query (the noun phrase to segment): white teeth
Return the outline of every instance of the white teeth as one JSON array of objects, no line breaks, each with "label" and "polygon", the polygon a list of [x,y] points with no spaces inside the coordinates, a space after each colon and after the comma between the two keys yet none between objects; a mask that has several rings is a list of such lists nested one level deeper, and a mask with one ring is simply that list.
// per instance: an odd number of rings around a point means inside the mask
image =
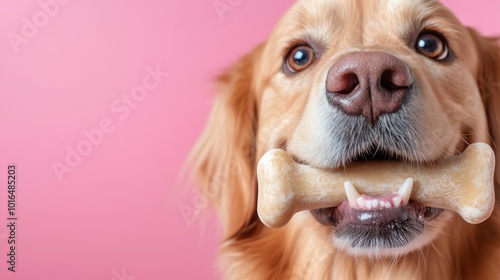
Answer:
[{"label": "white teeth", "polygon": [[365,199],[363,197],[359,197],[357,200],[358,208],[364,208],[365,206]]},{"label": "white teeth", "polygon": [[398,207],[408,204],[412,190],[413,186],[413,178],[407,178],[402,185],[398,191],[392,199],[393,200],[386,201],[374,198],[367,199],[361,196],[350,181],[345,181],[344,184],[345,191],[349,205],[353,208],[358,209],[365,209],[369,210],[374,209],[378,209]]},{"label": "white teeth", "polygon": [[359,203],[358,198],[360,198],[360,195],[354,187],[351,182],[347,181],[344,184],[346,195],[349,202],[349,205],[354,208],[357,208]]},{"label": "white teeth", "polygon": [[395,207],[399,207],[401,203],[401,197],[399,196],[397,196],[393,198],[393,202]]},{"label": "white teeth", "polygon": [[411,178],[407,178],[401,187],[398,191],[398,193],[401,197],[401,199],[403,203],[403,205],[406,205],[409,201],[413,186],[413,179]]}]

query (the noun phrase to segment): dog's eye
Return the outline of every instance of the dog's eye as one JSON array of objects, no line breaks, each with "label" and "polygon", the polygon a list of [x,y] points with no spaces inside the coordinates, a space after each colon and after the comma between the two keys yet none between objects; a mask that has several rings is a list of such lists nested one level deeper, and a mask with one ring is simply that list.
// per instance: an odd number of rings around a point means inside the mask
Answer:
[{"label": "dog's eye", "polygon": [[434,34],[430,33],[424,33],[417,38],[415,49],[420,53],[432,59],[441,61],[447,58],[449,53],[448,48],[444,41],[438,36]]},{"label": "dog's eye", "polygon": [[298,46],[293,49],[288,56],[287,61],[287,65],[290,71],[294,72],[298,72],[303,70],[310,66],[314,60],[315,56],[314,50],[311,47],[304,45]]}]

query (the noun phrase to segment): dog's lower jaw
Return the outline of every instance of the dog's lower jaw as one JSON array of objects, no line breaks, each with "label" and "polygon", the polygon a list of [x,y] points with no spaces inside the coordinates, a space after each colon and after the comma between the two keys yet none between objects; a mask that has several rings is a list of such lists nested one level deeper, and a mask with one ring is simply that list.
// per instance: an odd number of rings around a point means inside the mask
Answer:
[{"label": "dog's lower jaw", "polygon": [[[376,237],[357,237],[357,240],[351,236],[331,234],[331,238],[333,246],[343,251],[347,254],[356,257],[366,257],[370,259],[376,259],[382,257],[401,257],[413,252],[418,251],[427,246],[439,235],[441,231],[438,225],[442,224],[444,220],[448,219],[452,216],[449,211],[445,211],[434,220],[423,222],[422,228],[419,228],[419,232],[415,231],[411,237],[411,240],[403,240],[406,244],[399,246],[387,246],[387,244],[393,244],[399,242],[396,240],[384,240],[384,242],[380,242],[376,240],[358,240],[365,238],[363,239],[378,238]],[[353,244],[370,244],[370,246],[353,246]],[[399,238],[404,239],[404,236],[399,237],[394,235],[390,238]]]},{"label": "dog's lower jaw", "polygon": [[[337,207],[311,210],[312,216],[321,224],[332,230],[332,238],[337,247],[355,256],[398,256],[417,249],[423,246],[433,239],[438,233],[434,224],[439,224],[439,217],[442,213],[443,209],[430,208],[413,201],[402,206],[376,209],[374,210],[353,208],[345,201]],[[438,221],[434,221],[437,217]]]}]

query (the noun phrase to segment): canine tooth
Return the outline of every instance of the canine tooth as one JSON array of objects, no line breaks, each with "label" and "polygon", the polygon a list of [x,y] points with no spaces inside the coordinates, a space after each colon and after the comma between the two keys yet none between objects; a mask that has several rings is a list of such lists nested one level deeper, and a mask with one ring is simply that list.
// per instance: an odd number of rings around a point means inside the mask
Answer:
[{"label": "canine tooth", "polygon": [[401,197],[401,199],[403,203],[403,205],[406,205],[409,201],[413,186],[413,179],[411,178],[407,178],[401,187],[398,191],[398,193]]},{"label": "canine tooth", "polygon": [[401,203],[401,196],[397,195],[399,196],[394,197],[392,200],[394,204],[395,207],[399,207]]},{"label": "canine tooth", "polygon": [[345,181],[344,184],[344,186],[346,194],[349,204],[352,208],[357,208],[357,201],[359,197],[360,199],[360,195],[354,187],[351,182],[347,181]]}]

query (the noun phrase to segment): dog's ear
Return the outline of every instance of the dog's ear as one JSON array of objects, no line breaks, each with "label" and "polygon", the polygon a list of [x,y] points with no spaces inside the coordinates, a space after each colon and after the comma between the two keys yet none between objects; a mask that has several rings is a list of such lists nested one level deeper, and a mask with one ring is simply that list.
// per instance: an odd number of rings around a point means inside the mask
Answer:
[{"label": "dog's ear", "polygon": [[477,81],[479,88],[486,110],[489,126],[489,132],[493,141],[493,146],[496,156],[495,184],[500,187],[500,42],[499,38],[489,38],[481,36],[474,29],[468,29],[475,43],[479,56],[479,64]]},{"label": "dog's ear", "polygon": [[255,217],[256,207],[255,143],[257,120],[257,109],[255,89],[255,72],[256,64],[263,49],[263,44],[241,59],[231,68],[218,79],[217,97],[205,129],[190,156],[194,169],[194,174],[198,180],[202,193],[211,200],[222,222],[226,239],[238,234],[248,226]]}]

